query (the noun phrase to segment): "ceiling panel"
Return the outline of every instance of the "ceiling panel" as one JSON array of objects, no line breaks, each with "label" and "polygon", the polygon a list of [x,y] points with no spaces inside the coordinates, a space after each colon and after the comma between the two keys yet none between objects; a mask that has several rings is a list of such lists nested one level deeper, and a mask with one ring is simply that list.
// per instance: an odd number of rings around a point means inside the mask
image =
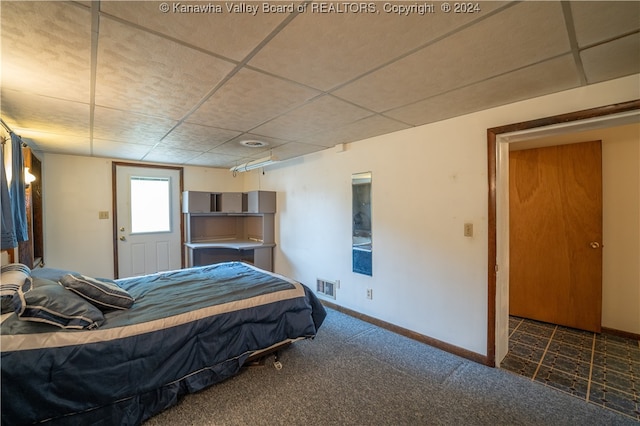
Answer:
[{"label": "ceiling panel", "polygon": [[176,125],[177,121],[161,117],[157,117],[135,113],[128,111],[122,111],[98,106],[95,109],[93,131],[93,136],[99,139],[134,143],[132,144],[154,145]]},{"label": "ceiling panel", "polygon": [[336,96],[380,112],[418,101],[444,92],[514,70],[550,57],[568,52],[570,48],[560,4],[555,2],[528,2],[511,7],[483,21],[419,51],[334,92]]},{"label": "ceiling panel", "polygon": [[1,7],[2,14],[1,31],[2,66],[1,81],[2,89],[10,89],[81,102],[89,102],[91,58],[90,51],[91,30],[89,9],[66,2],[28,2],[2,2]]},{"label": "ceiling panel", "polygon": [[588,82],[595,83],[630,74],[637,72],[640,62],[640,38],[637,33],[623,38],[618,39],[604,45],[599,45],[581,52],[581,56]]},{"label": "ceiling panel", "polygon": [[[188,3],[166,2],[170,7],[166,13],[159,7],[164,3],[153,1],[102,1],[99,8],[105,13],[183,42],[189,45],[209,51],[237,61],[241,60],[255,48],[286,18],[286,14],[268,14],[260,13],[259,17],[254,15],[250,12],[240,13],[229,11],[228,7],[232,5],[262,5],[257,2],[224,2],[216,1],[199,3],[206,8],[203,13],[194,13],[182,12],[180,7]],[[215,12],[218,8],[212,6],[219,6],[222,12]]]},{"label": "ceiling panel", "polygon": [[300,141],[309,144],[321,145],[326,147],[330,147],[340,143],[346,143],[360,140],[409,128],[410,125],[379,115],[373,115],[347,124],[343,126],[326,128],[324,131],[311,134]]},{"label": "ceiling panel", "polygon": [[92,152],[94,156],[105,157],[110,157],[114,158],[139,161],[143,159],[146,154],[150,151],[151,146],[142,144],[138,144],[130,142],[121,142],[109,140],[93,139],[92,148]]},{"label": "ceiling panel", "polygon": [[580,47],[587,46],[636,31],[640,28],[640,1],[581,1],[570,3],[577,40]]},{"label": "ceiling panel", "polygon": [[234,68],[234,64],[155,35],[141,31],[110,19],[102,18],[100,22],[100,39],[98,53],[96,91],[96,105],[179,119],[183,117],[216,85]]},{"label": "ceiling panel", "polygon": [[54,98],[2,88],[1,94],[2,104],[2,116],[13,117],[16,128],[32,128],[38,132],[83,137],[89,139],[90,108],[88,104]]},{"label": "ceiling panel", "polygon": [[580,77],[572,55],[566,55],[555,59],[521,69],[515,72],[495,77],[491,79],[445,93],[441,95],[387,112],[386,115],[414,125],[420,125],[438,121],[459,115],[479,111],[488,107],[503,105],[508,102],[512,102],[529,98],[532,94],[538,96],[580,86]]},{"label": "ceiling panel", "polygon": [[[365,13],[323,13],[323,7],[337,4],[309,4],[307,13],[300,14],[250,61],[250,65],[321,90],[328,90],[368,72],[372,69],[383,65],[423,45],[476,19],[481,19],[480,15],[471,14],[455,15],[429,13],[430,9],[424,9],[428,13],[399,14],[404,11],[396,8],[400,5],[409,6],[411,3],[393,3],[372,2],[368,3],[351,3],[352,7],[367,7]],[[487,2],[481,5],[485,14],[499,7],[504,6],[504,2]],[[343,10],[349,11],[348,3],[341,3]]]},{"label": "ceiling panel", "polygon": [[166,136],[161,142],[162,146],[181,147],[190,150],[205,152],[214,148],[239,135],[240,133],[236,131],[227,130],[194,124],[188,123],[183,123]]},{"label": "ceiling panel", "polygon": [[290,159],[308,154],[322,150],[327,148],[324,146],[320,146],[304,143],[290,142],[279,146],[272,150],[272,153],[277,159],[284,160]]},{"label": "ceiling panel", "polygon": [[227,83],[214,94],[196,111],[187,118],[189,122],[229,129],[247,131],[295,107],[320,94],[320,92],[290,82],[248,69],[243,69],[231,77]]},{"label": "ceiling panel", "polygon": [[39,150],[50,153],[89,156],[92,154],[91,143],[88,138],[70,135],[66,135],[62,133],[52,133],[35,131],[30,129],[25,129],[17,128],[15,131],[32,146],[33,141],[37,141],[37,146]]},{"label": "ceiling panel", "polygon": [[223,154],[211,153],[203,153],[189,160],[184,163],[185,164],[197,166],[205,166],[219,168],[229,168],[237,164],[241,164],[243,161],[237,161],[237,157],[233,156],[228,156]]},{"label": "ceiling panel", "polygon": [[299,141],[314,133],[321,132],[333,126],[341,126],[373,114],[371,112],[331,96],[325,95],[291,112],[284,114],[273,120],[253,130],[255,134],[273,137],[289,141]]},{"label": "ceiling panel", "polygon": [[145,161],[162,163],[177,164],[181,164],[186,163],[199,156],[202,152],[166,146],[156,146],[149,151],[142,159]]}]

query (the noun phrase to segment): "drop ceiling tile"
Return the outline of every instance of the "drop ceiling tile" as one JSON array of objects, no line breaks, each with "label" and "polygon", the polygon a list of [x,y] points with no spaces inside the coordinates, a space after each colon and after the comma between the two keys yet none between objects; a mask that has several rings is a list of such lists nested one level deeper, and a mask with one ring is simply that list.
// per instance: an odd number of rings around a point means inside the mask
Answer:
[{"label": "drop ceiling tile", "polygon": [[265,136],[277,138],[288,141],[296,141],[317,132],[322,132],[331,127],[344,125],[373,114],[368,111],[328,95],[325,95],[303,106],[254,129],[252,133]]},{"label": "drop ceiling tile", "polygon": [[166,146],[202,152],[208,151],[232,139],[240,134],[240,132],[228,130],[188,123],[182,123],[162,140],[161,145]]},{"label": "drop ceiling tile", "polygon": [[185,164],[197,166],[204,166],[218,168],[230,168],[237,164],[241,164],[246,161],[239,157],[232,156],[221,154],[207,153],[203,153],[198,156],[191,159],[184,163]]},{"label": "drop ceiling tile", "polygon": [[[557,2],[524,2],[504,10],[478,23],[350,84],[334,92],[334,95],[379,112],[409,104],[450,90],[498,75],[568,52],[570,48],[564,21],[561,4]],[[538,37],[530,37],[533,32]]]},{"label": "drop ceiling tile", "polygon": [[88,104],[37,95],[3,88],[1,92],[1,112],[3,117],[7,116],[15,119],[17,126],[35,131],[47,133],[58,133],[83,137],[88,140],[90,133],[90,109]]},{"label": "drop ceiling tile", "polygon": [[177,119],[181,119],[188,112],[234,68],[233,64],[158,36],[132,28],[114,20],[102,18],[100,22],[96,85],[96,105]]},{"label": "drop ceiling tile", "polygon": [[143,161],[151,162],[175,164],[183,164],[195,158],[201,154],[201,152],[162,146],[155,146],[149,153],[144,156]]},{"label": "drop ceiling tile", "polygon": [[309,99],[320,94],[320,92],[261,73],[247,69],[243,69],[236,74],[196,111],[188,117],[187,121],[223,128],[247,131],[278,115],[283,113],[303,103]]},{"label": "drop ceiling tile", "polygon": [[93,137],[100,139],[146,145],[153,145],[159,142],[163,136],[167,134],[171,128],[177,124],[177,121],[168,119],[163,117],[158,117],[101,107],[96,107],[94,114],[94,130]]},{"label": "drop ceiling tile", "polygon": [[572,55],[566,55],[549,61],[524,68],[515,72],[500,76],[437,96],[414,104],[389,111],[385,114],[399,120],[416,125],[426,124],[530,98],[569,89],[580,86],[580,79]]},{"label": "drop ceiling tile", "polygon": [[[257,2],[203,2],[199,4],[210,12],[198,13],[181,13],[179,7],[188,3],[172,2],[165,3],[146,1],[133,2],[125,1],[102,1],[100,7],[102,12],[119,18],[199,48],[239,61],[245,57],[286,18],[286,14],[269,14],[259,13],[259,17],[249,13],[229,12],[227,7],[235,3],[240,4],[262,6]],[[160,9],[161,4],[166,4],[170,6],[169,10],[164,13]],[[223,8],[221,13],[216,12],[215,4]]]},{"label": "drop ceiling tile", "polygon": [[135,161],[139,161],[150,151],[151,147],[148,145],[137,144],[130,142],[112,141],[110,140],[94,139],[92,145],[92,152],[94,156],[113,158]]},{"label": "drop ceiling tile", "polygon": [[[300,14],[275,37],[250,61],[250,65],[321,90],[329,90],[443,35],[476,19],[496,8],[502,6],[504,2],[482,2],[483,12],[479,14],[443,14],[438,10],[433,13],[399,15],[393,7],[400,5],[425,5],[429,3],[397,3],[391,2],[347,3],[314,2],[307,5],[307,11]],[[359,13],[323,13],[322,7],[338,7],[348,11],[349,6],[371,8]]]},{"label": "drop ceiling tile", "polygon": [[50,2],[10,1],[1,3],[1,36],[2,62],[1,66],[2,88],[11,89],[80,102],[89,102],[90,98],[91,21],[89,12],[87,8],[67,2]]},{"label": "drop ceiling tile", "polygon": [[370,138],[371,137],[406,129],[413,126],[379,115],[373,115],[346,125],[341,127],[331,128],[324,132],[316,133],[298,142],[309,143],[326,147],[330,147],[340,143],[346,143]]},{"label": "drop ceiling tile", "polygon": [[577,40],[580,48],[586,46],[603,41],[640,29],[640,2],[636,1],[572,1],[570,3]]},{"label": "drop ceiling tile", "polygon": [[91,156],[91,145],[88,138],[71,135],[67,135],[63,133],[55,133],[35,132],[27,129],[13,128],[16,133],[22,136],[23,140],[27,139],[34,142],[27,142],[30,147],[35,150],[50,153]]},{"label": "drop ceiling tile", "polygon": [[640,34],[636,33],[623,38],[619,39],[584,50],[580,54],[588,83],[594,83],[637,73],[640,73]]},{"label": "drop ceiling tile", "polygon": [[291,142],[284,144],[277,147],[272,151],[272,155],[278,159],[282,161],[287,160],[327,149],[325,146],[308,144],[304,143]]}]

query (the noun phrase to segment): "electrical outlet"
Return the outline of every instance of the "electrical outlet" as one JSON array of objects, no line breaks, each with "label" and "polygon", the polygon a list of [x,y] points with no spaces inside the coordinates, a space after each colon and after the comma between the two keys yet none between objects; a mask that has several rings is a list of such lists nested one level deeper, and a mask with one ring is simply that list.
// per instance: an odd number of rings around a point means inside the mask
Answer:
[{"label": "electrical outlet", "polygon": [[464,236],[467,237],[473,237],[473,224],[471,223],[465,223],[464,226]]},{"label": "electrical outlet", "polygon": [[367,290],[367,299],[372,300],[373,295],[372,294],[372,289],[370,288],[368,289]]}]

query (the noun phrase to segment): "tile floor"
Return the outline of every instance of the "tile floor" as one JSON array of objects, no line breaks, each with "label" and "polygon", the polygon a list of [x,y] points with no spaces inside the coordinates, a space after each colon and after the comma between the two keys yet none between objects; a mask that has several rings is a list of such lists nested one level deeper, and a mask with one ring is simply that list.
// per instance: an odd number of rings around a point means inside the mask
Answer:
[{"label": "tile floor", "polygon": [[594,404],[613,410],[640,421],[640,341],[607,334],[598,334],[516,317],[510,317],[509,351],[501,364],[501,368],[511,371],[573,395]]}]

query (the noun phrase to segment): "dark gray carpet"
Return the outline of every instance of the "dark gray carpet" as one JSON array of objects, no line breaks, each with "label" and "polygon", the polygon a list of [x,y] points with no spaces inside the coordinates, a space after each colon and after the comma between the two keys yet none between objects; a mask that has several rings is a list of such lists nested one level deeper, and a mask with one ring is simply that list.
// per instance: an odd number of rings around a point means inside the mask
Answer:
[{"label": "dark gray carpet", "polygon": [[271,357],[264,366],[246,368],[237,376],[203,391],[186,397],[174,407],[149,420],[145,425],[435,425],[638,425],[634,420],[500,369],[489,368],[390,332],[333,310],[328,310],[328,316],[314,341],[299,341],[280,353],[283,369],[274,369]]}]

